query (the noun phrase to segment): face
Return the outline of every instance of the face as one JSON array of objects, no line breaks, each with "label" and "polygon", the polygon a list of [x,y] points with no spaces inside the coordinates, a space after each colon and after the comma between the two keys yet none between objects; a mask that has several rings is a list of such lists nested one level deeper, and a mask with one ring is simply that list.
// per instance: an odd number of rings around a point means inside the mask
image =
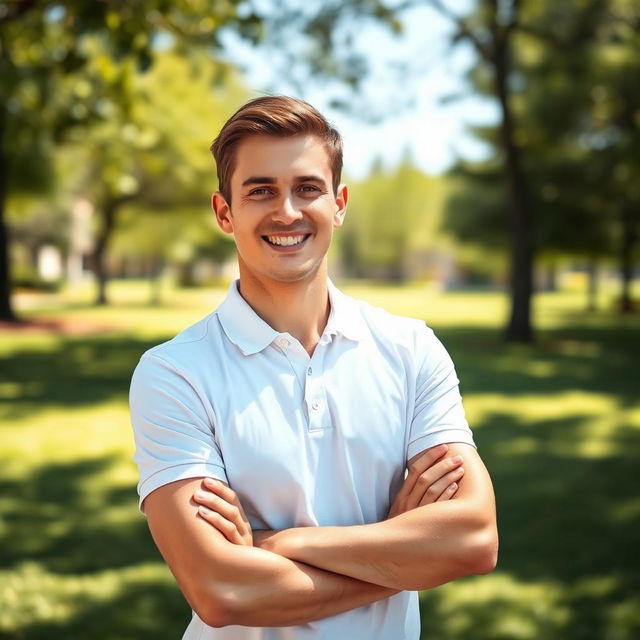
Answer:
[{"label": "face", "polygon": [[287,283],[326,277],[326,257],[334,229],[342,225],[348,196],[346,186],[341,185],[337,194],[333,193],[331,172],[328,155],[321,141],[316,136],[304,135],[283,138],[258,135],[243,139],[236,151],[235,169],[231,178],[231,206],[218,191],[212,198],[212,204],[218,223],[223,231],[233,234],[238,252],[241,281],[255,280],[265,285],[276,282]]}]

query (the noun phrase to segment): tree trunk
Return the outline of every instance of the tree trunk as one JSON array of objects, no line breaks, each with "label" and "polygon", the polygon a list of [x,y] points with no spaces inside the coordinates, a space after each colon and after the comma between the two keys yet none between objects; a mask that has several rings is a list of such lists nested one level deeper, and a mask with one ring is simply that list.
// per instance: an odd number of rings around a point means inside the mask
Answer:
[{"label": "tree trunk", "polygon": [[622,221],[622,235],[620,249],[620,263],[622,286],[622,290],[620,304],[620,311],[623,313],[629,313],[634,311],[633,301],[631,295],[631,285],[633,277],[633,251],[638,237],[638,233],[634,221],[634,212],[627,210],[623,212]]},{"label": "tree trunk", "polygon": [[179,287],[192,287],[196,285],[195,268],[195,260],[190,260],[186,262],[178,264],[177,269],[177,279]]},{"label": "tree trunk", "polygon": [[557,292],[557,271],[556,264],[552,262],[553,263],[548,264],[545,270],[544,290],[548,292]]},{"label": "tree trunk", "polygon": [[5,151],[5,110],[0,106],[0,320],[15,322],[17,318],[13,311],[11,297],[11,281],[9,248],[10,244],[9,231],[5,219],[5,213],[8,190],[8,157]]},{"label": "tree trunk", "polygon": [[150,306],[161,306],[161,300],[162,276],[164,265],[164,261],[162,257],[154,257],[151,261],[149,272],[150,292],[150,298],[149,302]]},{"label": "tree trunk", "polygon": [[588,267],[588,277],[587,300],[587,311],[592,312],[597,310],[598,283],[597,272],[597,259],[593,256],[589,258]]},{"label": "tree trunk", "polygon": [[120,205],[119,199],[107,197],[101,206],[97,209],[100,213],[102,220],[101,228],[98,234],[92,256],[92,267],[97,287],[96,305],[103,306],[108,303],[106,289],[108,278],[106,259],[106,250],[114,228],[117,211]]},{"label": "tree trunk", "polygon": [[531,299],[533,291],[533,264],[532,219],[521,161],[520,151],[515,142],[513,117],[510,107],[507,88],[509,59],[508,42],[504,39],[496,43],[495,54],[493,59],[495,76],[496,90],[499,99],[502,115],[500,129],[502,146],[505,156],[504,166],[510,218],[511,248],[510,290],[511,294],[511,310],[506,332],[507,340],[529,342],[532,338],[531,315]]}]

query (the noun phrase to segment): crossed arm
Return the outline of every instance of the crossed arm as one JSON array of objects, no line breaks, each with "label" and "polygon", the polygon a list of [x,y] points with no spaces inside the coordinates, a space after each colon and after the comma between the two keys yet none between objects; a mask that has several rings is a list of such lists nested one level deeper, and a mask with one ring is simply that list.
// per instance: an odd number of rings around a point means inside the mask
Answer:
[{"label": "crossed arm", "polygon": [[[251,532],[235,494],[219,482],[203,493],[197,493],[203,484],[201,479],[180,480],[155,490],[144,503],[152,535],[191,606],[208,625],[283,626],[300,624],[340,613],[390,596],[402,590],[429,588],[465,575],[490,571],[495,564],[497,540],[493,494],[488,474],[473,447],[451,444],[448,458],[444,458],[447,448],[444,444],[410,460],[408,477],[393,504],[388,519],[379,523],[348,527],[317,527],[297,528],[276,532]],[[463,479],[459,470],[461,462],[455,455],[464,455],[465,466]]]}]

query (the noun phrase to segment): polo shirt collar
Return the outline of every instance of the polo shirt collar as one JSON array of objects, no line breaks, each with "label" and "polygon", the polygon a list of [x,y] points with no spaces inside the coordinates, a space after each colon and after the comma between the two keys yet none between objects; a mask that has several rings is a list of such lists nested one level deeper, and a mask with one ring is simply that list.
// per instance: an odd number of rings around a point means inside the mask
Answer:
[{"label": "polo shirt collar", "polygon": [[333,283],[329,278],[328,281],[328,289],[331,306],[331,310],[325,331],[326,335],[339,334],[346,338],[357,342],[361,340],[365,334],[366,326],[363,319],[356,301],[342,293]]},{"label": "polo shirt collar", "polygon": [[[280,334],[264,321],[241,296],[238,288],[239,280],[234,280],[229,287],[227,296],[218,308],[217,313],[223,329],[228,338],[241,350],[244,355],[250,355],[260,352],[272,343]],[[337,289],[330,279],[328,279],[328,289],[331,311],[324,333],[326,336],[339,334],[350,340],[359,341],[364,335],[365,326],[359,309],[354,301]]]},{"label": "polo shirt collar", "polygon": [[260,352],[273,342],[279,334],[261,318],[256,313],[240,294],[238,287],[239,280],[234,280],[229,287],[227,296],[218,308],[217,313],[224,331],[228,338],[241,350],[244,355],[250,355]]}]

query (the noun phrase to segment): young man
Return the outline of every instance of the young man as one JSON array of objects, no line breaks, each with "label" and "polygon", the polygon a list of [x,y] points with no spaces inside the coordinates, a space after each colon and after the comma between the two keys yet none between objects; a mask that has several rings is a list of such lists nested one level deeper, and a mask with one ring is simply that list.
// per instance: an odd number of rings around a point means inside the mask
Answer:
[{"label": "young man", "polygon": [[416,640],[420,634],[417,592],[469,574],[490,572],[496,564],[497,538],[494,500],[490,479],[475,449],[461,403],[456,374],[447,352],[423,322],[395,316],[345,296],[327,278],[327,253],[334,229],[343,224],[349,194],[341,183],[342,146],[339,134],[308,104],[285,96],[253,99],[229,118],[212,147],[218,168],[219,188],[211,202],[220,229],[235,236],[240,275],[218,309],[168,342],[145,353],[133,376],[130,400],[140,478],[140,502],[155,541],[195,614],[183,638],[194,639],[293,639]]}]

